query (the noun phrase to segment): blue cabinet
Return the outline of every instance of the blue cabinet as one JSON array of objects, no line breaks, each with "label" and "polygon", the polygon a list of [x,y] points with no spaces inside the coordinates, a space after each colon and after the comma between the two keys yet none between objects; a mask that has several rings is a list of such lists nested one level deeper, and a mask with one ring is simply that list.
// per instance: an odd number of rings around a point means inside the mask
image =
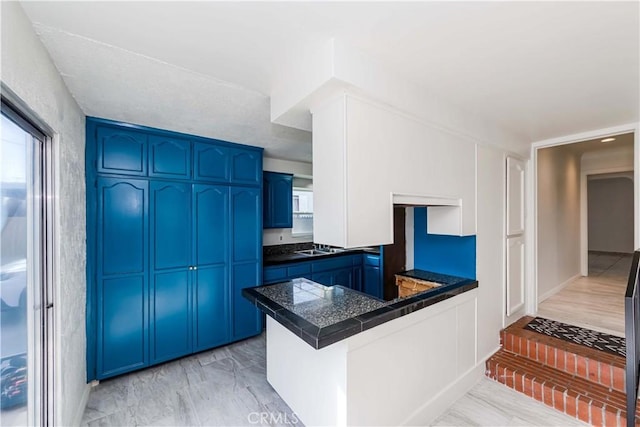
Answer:
[{"label": "blue cabinet", "polygon": [[262,234],[261,219],[261,195],[259,189],[248,187],[233,187],[231,191],[231,231],[232,251],[231,261],[233,282],[233,327],[232,336],[234,340],[242,339],[259,333],[262,329],[262,315],[255,306],[242,296],[242,289],[249,287],[257,286],[262,280],[261,262],[262,248],[255,245],[256,236]]},{"label": "blue cabinet", "polygon": [[88,118],[87,123],[87,346],[87,380],[103,379],[255,335],[262,331],[262,314],[241,295],[241,289],[262,284],[262,149],[98,119]]},{"label": "blue cabinet", "polygon": [[264,268],[263,279],[265,284],[282,282],[296,278],[305,277],[326,286],[338,285],[353,289],[383,299],[382,280],[382,268],[380,264],[380,255],[361,253],[350,255],[344,255],[328,258],[296,262],[296,263],[268,266]]},{"label": "blue cabinet", "polygon": [[269,172],[264,172],[263,176],[264,178],[263,188],[264,196],[264,213],[263,228],[292,228],[293,224],[292,200],[293,182],[293,176],[288,174]]},{"label": "blue cabinet", "polygon": [[143,180],[108,178],[99,178],[96,184],[97,213],[95,235],[97,245],[101,248],[95,259],[95,298],[101,303],[87,308],[95,312],[97,320],[97,339],[95,351],[97,362],[96,369],[104,376],[110,376],[141,368],[149,365],[147,331],[148,333],[148,280],[146,266],[148,259],[147,247],[148,233],[148,182]]},{"label": "blue cabinet", "polygon": [[364,254],[363,257],[363,269],[362,292],[383,299],[383,292],[382,269],[380,265],[380,255]]},{"label": "blue cabinet", "polygon": [[191,145],[189,141],[175,138],[169,138],[161,136],[149,136],[149,176],[156,177],[163,177],[177,179],[189,179],[191,175]]}]

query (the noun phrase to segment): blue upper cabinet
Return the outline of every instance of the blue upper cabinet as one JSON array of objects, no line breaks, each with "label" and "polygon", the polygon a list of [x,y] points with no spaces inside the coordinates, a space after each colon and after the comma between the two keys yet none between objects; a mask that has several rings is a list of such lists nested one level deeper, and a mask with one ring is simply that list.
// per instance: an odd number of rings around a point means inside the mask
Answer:
[{"label": "blue upper cabinet", "polygon": [[242,149],[232,149],[231,152],[231,183],[246,185],[260,185],[262,180],[262,151],[250,151]]},{"label": "blue upper cabinet", "polygon": [[149,176],[156,177],[161,177],[177,179],[189,179],[191,176],[191,145],[189,141],[185,140],[168,138],[159,136],[149,136]]},{"label": "blue upper cabinet", "polygon": [[292,206],[293,176],[288,174],[269,172],[263,172],[264,179],[263,186],[263,228],[292,228]]},{"label": "blue upper cabinet", "polygon": [[231,156],[229,147],[200,143],[194,143],[194,179],[202,181],[210,181],[229,182],[231,174]]},{"label": "blue upper cabinet", "polygon": [[143,176],[147,174],[147,136],[141,133],[109,127],[99,127],[97,130],[97,171],[103,173]]}]

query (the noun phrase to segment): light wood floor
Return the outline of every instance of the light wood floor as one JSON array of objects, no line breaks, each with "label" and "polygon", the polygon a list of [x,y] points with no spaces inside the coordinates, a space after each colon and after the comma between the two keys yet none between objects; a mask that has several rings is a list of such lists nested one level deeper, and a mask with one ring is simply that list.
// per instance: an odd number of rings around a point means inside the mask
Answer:
[{"label": "light wood floor", "polygon": [[568,416],[514,390],[487,378],[483,378],[471,390],[458,400],[430,425],[437,426],[580,426],[587,425],[576,419]]},{"label": "light wood floor", "polygon": [[624,336],[624,295],[632,258],[630,255],[626,256],[603,254],[589,254],[589,277],[579,277],[563,289],[539,304],[537,316],[543,317],[619,336]]}]

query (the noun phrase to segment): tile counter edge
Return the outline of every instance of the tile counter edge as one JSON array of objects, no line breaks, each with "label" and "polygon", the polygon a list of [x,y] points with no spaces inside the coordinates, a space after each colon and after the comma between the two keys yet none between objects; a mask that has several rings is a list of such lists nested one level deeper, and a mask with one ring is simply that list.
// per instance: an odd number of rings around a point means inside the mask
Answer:
[{"label": "tile counter edge", "polygon": [[[246,288],[242,290],[242,295],[254,304],[265,313],[281,324],[314,348],[320,349],[384,323],[409,314],[478,287],[478,280],[464,279],[457,283],[445,285],[403,299],[390,301],[384,306],[370,311],[321,328],[315,325],[276,302],[268,298],[256,290],[262,287]],[[268,286],[276,286],[279,284],[273,284]]]}]

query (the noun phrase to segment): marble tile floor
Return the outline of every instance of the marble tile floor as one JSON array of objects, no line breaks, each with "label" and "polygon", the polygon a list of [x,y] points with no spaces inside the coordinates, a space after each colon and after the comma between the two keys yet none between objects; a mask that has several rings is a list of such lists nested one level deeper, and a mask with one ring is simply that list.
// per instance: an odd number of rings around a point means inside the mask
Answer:
[{"label": "marble tile floor", "polygon": [[285,425],[292,420],[292,411],[266,381],[265,363],[265,339],[263,335],[227,346],[204,352],[140,371],[103,381],[91,391],[82,422],[82,426],[201,426],[278,425]]},{"label": "marble tile floor", "polygon": [[[265,334],[258,337],[167,363],[141,371],[104,381],[92,389],[82,422],[84,426],[303,426],[266,381],[265,362]],[[579,425],[577,421],[559,413],[496,382],[484,378],[436,420],[434,425]]]},{"label": "marble tile floor", "polygon": [[632,259],[632,255],[598,254],[589,253],[589,277],[578,277],[563,289],[540,303],[538,307],[538,316],[547,318],[618,336],[624,336],[624,295]]}]

